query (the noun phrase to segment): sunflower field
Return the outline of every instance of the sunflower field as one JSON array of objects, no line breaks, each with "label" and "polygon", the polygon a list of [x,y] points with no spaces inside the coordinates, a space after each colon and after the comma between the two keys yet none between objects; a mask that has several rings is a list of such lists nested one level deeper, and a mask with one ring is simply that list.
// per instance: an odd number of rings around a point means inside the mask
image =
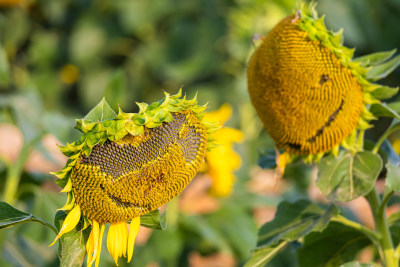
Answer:
[{"label": "sunflower field", "polygon": [[56,266],[223,267],[243,266],[248,267],[378,266],[399,267],[400,260],[400,96],[397,89],[400,84],[400,0],[317,0],[195,0],[144,1],[138,0],[0,0],[0,267]]}]

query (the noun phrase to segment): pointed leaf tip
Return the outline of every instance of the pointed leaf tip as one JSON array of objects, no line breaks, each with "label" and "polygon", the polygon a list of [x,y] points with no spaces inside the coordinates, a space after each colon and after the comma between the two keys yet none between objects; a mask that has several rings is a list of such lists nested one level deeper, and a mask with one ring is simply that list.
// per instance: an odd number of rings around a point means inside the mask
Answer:
[{"label": "pointed leaf tip", "polygon": [[85,120],[92,122],[102,122],[106,120],[110,120],[117,116],[115,112],[110,106],[105,99],[105,97],[103,97],[101,101],[84,117],[84,121]]}]

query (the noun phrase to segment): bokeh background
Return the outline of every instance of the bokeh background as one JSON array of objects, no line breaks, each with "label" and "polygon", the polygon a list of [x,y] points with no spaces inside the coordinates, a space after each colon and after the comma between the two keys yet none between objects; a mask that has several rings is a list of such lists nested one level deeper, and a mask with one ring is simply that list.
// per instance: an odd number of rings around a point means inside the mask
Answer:
[{"label": "bokeh background", "polygon": [[[258,163],[265,166],[270,158],[263,156],[273,149],[273,142],[262,128],[248,97],[246,81],[246,64],[255,48],[252,41],[254,34],[265,35],[276,23],[295,9],[296,0],[173,0],[167,1],[79,0],[0,0],[0,198],[20,209],[52,222],[56,209],[63,205],[66,197],[53,182],[54,178],[48,172],[62,168],[66,160],[55,145],[74,141],[79,134],[73,127],[75,118],[81,118],[104,97],[115,110],[119,105],[125,112],[138,112],[135,102],[153,102],[163,98],[163,91],[175,94],[181,86],[189,98],[197,95],[200,104],[208,103],[210,111],[221,109],[220,113],[227,126],[242,132],[242,139],[230,131],[220,137],[220,142],[227,145],[225,159],[240,160],[241,165],[226,166],[226,160],[214,159],[210,156],[202,171],[180,197],[167,206],[168,229],[164,231],[141,229],[137,241],[132,265],[153,267],[162,266],[238,266],[245,262],[256,242],[258,226],[273,218],[277,203],[283,199],[293,200],[306,197],[319,198],[318,192],[309,184],[316,172],[311,167],[300,163],[287,169],[283,180],[276,181],[273,170],[259,168]],[[335,31],[344,28],[344,45],[356,48],[356,56],[400,47],[400,0],[320,0],[317,7],[320,14],[326,14],[326,25]],[[56,247],[47,248],[55,234],[40,224],[25,224],[1,231],[0,242],[0,266],[59,266]],[[296,266],[294,251],[289,247],[268,266]],[[363,203],[354,201],[347,207],[348,213],[366,223],[371,223],[367,215],[363,214]],[[394,87],[400,85],[400,71],[397,70],[381,83]],[[367,135],[373,140],[390,121],[382,120]],[[113,261],[104,244],[100,266],[112,266]],[[18,181],[15,193],[8,193],[7,179],[11,176]],[[235,175],[233,189],[229,181]],[[225,171],[212,172],[213,168]],[[125,266],[125,258],[119,264]]]}]

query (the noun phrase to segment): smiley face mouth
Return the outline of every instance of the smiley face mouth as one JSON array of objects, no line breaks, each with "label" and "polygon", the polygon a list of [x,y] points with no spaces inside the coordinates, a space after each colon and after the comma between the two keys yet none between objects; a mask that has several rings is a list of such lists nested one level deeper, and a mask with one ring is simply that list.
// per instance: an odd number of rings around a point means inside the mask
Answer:
[{"label": "smiley face mouth", "polygon": [[[330,126],[330,125],[336,118],[336,117],[338,114],[342,109],[344,104],[344,101],[343,98],[338,108],[330,115],[328,119],[323,126],[318,129],[314,135],[306,140],[307,142],[312,143],[316,141],[317,137],[318,137],[323,134],[325,128]],[[301,144],[293,143],[287,143],[285,144],[296,150],[300,150],[302,146]]]},{"label": "smiley face mouth", "polygon": [[144,207],[140,206],[136,203],[133,203],[121,200],[121,199],[113,195],[105,189],[103,185],[100,184],[100,188],[103,192],[103,193],[107,195],[110,200],[118,206],[116,207],[128,208],[130,208],[145,209],[150,207]]},{"label": "smiley face mouth", "polygon": [[307,138],[307,142],[311,142],[311,143],[315,141],[317,137],[321,135],[326,127],[329,127],[330,125],[335,119],[338,113],[341,111],[344,104],[344,101],[343,98],[339,106],[329,117],[327,121],[322,127],[317,130],[315,135],[308,139]]}]

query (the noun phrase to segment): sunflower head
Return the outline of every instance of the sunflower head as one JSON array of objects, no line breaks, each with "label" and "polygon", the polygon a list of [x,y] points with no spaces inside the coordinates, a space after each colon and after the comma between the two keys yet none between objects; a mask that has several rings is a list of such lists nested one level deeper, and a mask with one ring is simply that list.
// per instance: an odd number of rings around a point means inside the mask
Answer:
[{"label": "sunflower head", "polygon": [[94,227],[88,242],[89,252],[88,262],[96,259],[95,247],[99,245],[98,237],[104,230],[103,225],[110,222],[109,239],[109,251],[116,260],[129,248],[133,248],[133,244],[117,245],[113,243],[122,243],[113,233],[126,233],[122,236],[128,236],[127,219],[137,223],[128,229],[137,229],[140,216],[151,212],[177,196],[188,184],[197,172],[206,154],[207,149],[212,146],[208,133],[213,132],[216,127],[215,123],[208,123],[203,120],[203,112],[206,107],[197,105],[196,98],[189,100],[181,96],[181,90],[177,95],[171,96],[166,93],[164,99],[152,104],[138,103],[139,113],[124,113],[120,108],[117,115],[104,100],[83,119],[77,121],[76,128],[82,132],[80,140],[59,148],[69,159],[65,167],[60,171],[54,174],[59,178],[58,182],[68,194],[67,204],[61,209],[70,211],[65,221],[67,225],[60,232],[58,237],[76,225],[82,215]]},{"label": "sunflower head", "polygon": [[371,92],[379,87],[368,79],[368,69],[366,65],[352,59],[355,50],[342,46],[342,32],[334,33],[326,29],[323,19],[318,17],[313,4],[308,5],[303,3],[296,13],[287,17],[277,24],[263,40],[252,56],[248,70],[248,89],[253,104],[267,131],[275,141],[277,146],[292,154],[309,155],[319,157],[323,154],[330,151],[337,152],[340,144],[350,150],[358,150],[356,139],[359,130],[363,131],[371,126],[367,123],[375,118],[367,109],[367,105],[380,102],[372,96]]}]

